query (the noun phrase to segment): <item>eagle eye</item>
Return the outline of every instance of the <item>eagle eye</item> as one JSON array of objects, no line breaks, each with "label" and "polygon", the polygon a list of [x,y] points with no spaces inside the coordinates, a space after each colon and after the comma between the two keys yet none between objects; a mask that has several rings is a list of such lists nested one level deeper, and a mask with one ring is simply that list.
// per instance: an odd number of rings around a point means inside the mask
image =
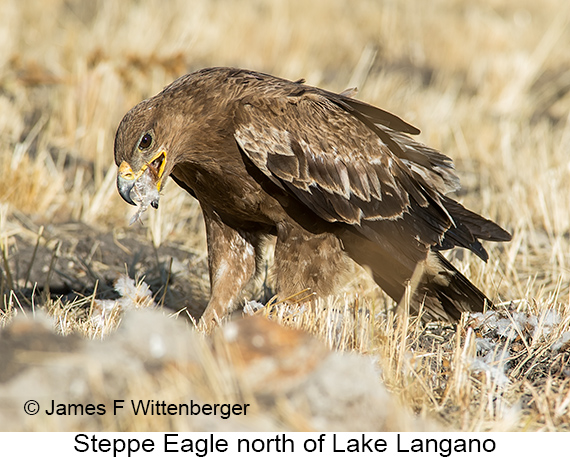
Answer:
[{"label": "eagle eye", "polygon": [[140,150],[144,150],[148,149],[152,145],[153,139],[152,135],[151,134],[147,132],[148,133],[143,134],[139,142],[138,147]]}]

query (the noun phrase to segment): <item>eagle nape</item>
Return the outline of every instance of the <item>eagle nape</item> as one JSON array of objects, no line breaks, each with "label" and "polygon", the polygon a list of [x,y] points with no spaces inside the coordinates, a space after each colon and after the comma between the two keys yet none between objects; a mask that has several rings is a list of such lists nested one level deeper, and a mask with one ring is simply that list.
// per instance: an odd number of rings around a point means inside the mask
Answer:
[{"label": "eagle nape", "polygon": [[448,195],[459,189],[459,181],[450,158],[412,138],[419,130],[394,114],[350,97],[352,93],[335,93],[262,73],[234,68],[219,67],[200,70],[177,79],[156,95],[138,104],[123,117],[115,137],[115,161],[119,167],[118,190],[124,200],[133,205],[141,191],[147,203],[157,202],[162,183],[168,175],[200,203],[205,221],[211,289],[211,297],[201,322],[208,329],[241,304],[262,270],[258,264],[264,240],[275,236],[274,272],[277,294],[283,299],[309,287],[317,297],[333,296],[348,279],[351,261],[370,268],[373,280],[398,304],[413,281],[412,312],[423,308],[425,318],[457,321],[463,312],[481,311],[491,301],[439,252],[457,248],[469,249],[485,261],[488,256],[482,241],[510,241],[510,234],[492,221],[462,206]]}]

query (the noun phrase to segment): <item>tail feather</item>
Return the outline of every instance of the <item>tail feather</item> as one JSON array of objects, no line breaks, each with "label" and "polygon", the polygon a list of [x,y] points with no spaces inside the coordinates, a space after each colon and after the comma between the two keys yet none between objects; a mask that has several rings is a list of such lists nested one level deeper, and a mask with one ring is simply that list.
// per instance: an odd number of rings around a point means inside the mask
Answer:
[{"label": "tail feather", "polygon": [[492,306],[492,301],[462,274],[446,259],[440,253],[431,252],[422,267],[423,273],[420,281],[415,290],[410,306],[411,311],[415,313],[419,312],[419,308],[423,306],[423,320],[436,320],[455,321],[459,320],[463,312],[482,312],[486,306]]},{"label": "tail feather", "polygon": [[412,289],[412,298],[410,304],[410,311],[416,315],[422,307],[424,320],[434,320],[455,321],[459,320],[463,312],[482,312],[486,305],[491,305],[491,301],[447,260],[439,252],[431,251],[426,253],[425,259],[414,263],[407,258],[388,251],[386,247],[354,234],[346,234],[342,238],[345,249],[349,256],[358,263],[369,268],[376,283],[398,303],[403,300],[407,286]]}]

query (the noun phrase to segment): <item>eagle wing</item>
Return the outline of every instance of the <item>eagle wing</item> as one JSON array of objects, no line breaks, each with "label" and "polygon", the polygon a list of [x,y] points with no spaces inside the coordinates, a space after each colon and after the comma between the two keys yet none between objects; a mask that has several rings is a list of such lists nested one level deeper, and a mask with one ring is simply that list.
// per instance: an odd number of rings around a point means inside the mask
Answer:
[{"label": "eagle wing", "polygon": [[404,133],[418,133],[416,129],[395,116],[377,108],[340,95],[300,85],[293,91],[243,97],[235,111],[235,138],[243,152],[259,170],[276,184],[298,199],[317,215],[329,222],[340,222],[354,226],[367,238],[378,241],[388,232],[396,232],[404,239],[413,239],[423,244],[424,252],[430,246],[439,244],[444,234],[454,223],[442,202],[443,194],[458,187],[450,158],[412,140]]}]

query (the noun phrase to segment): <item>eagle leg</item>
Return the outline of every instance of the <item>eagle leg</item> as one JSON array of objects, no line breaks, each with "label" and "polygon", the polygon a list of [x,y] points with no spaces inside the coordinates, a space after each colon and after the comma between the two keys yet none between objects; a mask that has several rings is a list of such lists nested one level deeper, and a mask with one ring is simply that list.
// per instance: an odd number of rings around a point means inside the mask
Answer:
[{"label": "eagle leg", "polygon": [[341,240],[334,233],[313,233],[301,227],[293,221],[277,223],[277,240],[275,248],[275,266],[276,286],[278,295],[281,299],[296,294],[308,288],[318,297],[324,298],[335,293],[348,281],[351,270],[350,260],[343,251]]},{"label": "eagle leg", "polygon": [[256,272],[256,247],[248,235],[232,228],[225,224],[215,210],[202,204],[202,209],[206,228],[211,294],[209,302],[200,320],[200,327],[206,330],[211,329],[219,319],[223,318],[239,306],[244,290],[253,279]]}]

